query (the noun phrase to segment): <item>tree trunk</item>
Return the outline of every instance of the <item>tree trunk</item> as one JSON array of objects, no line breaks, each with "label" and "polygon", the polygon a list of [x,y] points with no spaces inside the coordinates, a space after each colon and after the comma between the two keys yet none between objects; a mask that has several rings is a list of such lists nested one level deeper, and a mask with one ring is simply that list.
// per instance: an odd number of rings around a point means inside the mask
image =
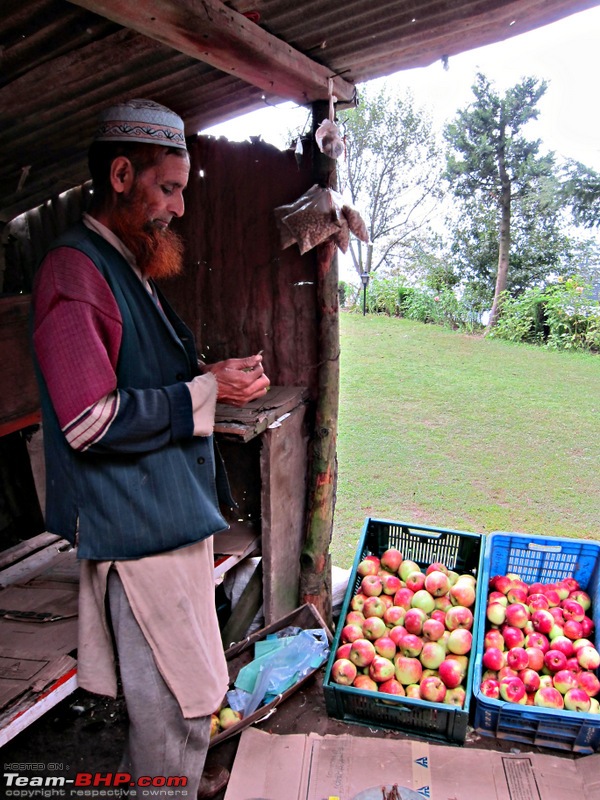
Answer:
[{"label": "tree trunk", "polygon": [[[301,558],[300,599],[314,604],[327,624],[331,625],[332,612],[331,601],[331,557],[329,551],[333,527],[337,476],[337,462],[336,453],[339,398],[339,324],[338,265],[336,245],[330,241],[317,246],[318,275],[317,280],[317,295],[320,318],[319,329],[319,359],[318,392],[310,457],[310,471],[308,483],[308,508],[306,537]],[[316,179],[334,188],[335,176],[335,163],[315,148],[314,162]],[[314,104],[313,109],[313,127],[328,115],[322,104]]]},{"label": "tree trunk", "polygon": [[[487,333],[496,325],[501,311],[502,297],[507,285],[507,278],[509,266],[509,259],[511,232],[510,228],[511,220],[511,181],[506,169],[504,149],[502,146],[499,153],[498,160],[501,186],[500,197],[500,205],[501,215],[499,237],[499,250],[497,276],[492,307],[486,329]],[[501,128],[502,141],[504,141],[504,124]]]}]

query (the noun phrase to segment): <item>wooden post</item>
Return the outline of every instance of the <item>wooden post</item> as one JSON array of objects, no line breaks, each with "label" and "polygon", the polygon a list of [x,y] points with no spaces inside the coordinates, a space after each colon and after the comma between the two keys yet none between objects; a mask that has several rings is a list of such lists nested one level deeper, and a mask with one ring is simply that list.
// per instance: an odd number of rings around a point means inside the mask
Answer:
[{"label": "wooden post", "polygon": [[[301,559],[300,594],[302,601],[314,604],[327,624],[331,626],[331,558],[329,550],[332,536],[337,477],[337,462],[336,453],[339,395],[339,311],[337,246],[330,241],[317,246],[318,277],[317,282],[317,295],[320,318],[319,327],[319,356],[318,389],[314,427],[310,450],[310,467],[308,483],[308,495],[309,501],[306,537]],[[315,181],[324,186],[336,188],[336,162],[323,154],[313,145],[313,163],[315,167]],[[313,132],[328,115],[328,101],[313,104]]]}]

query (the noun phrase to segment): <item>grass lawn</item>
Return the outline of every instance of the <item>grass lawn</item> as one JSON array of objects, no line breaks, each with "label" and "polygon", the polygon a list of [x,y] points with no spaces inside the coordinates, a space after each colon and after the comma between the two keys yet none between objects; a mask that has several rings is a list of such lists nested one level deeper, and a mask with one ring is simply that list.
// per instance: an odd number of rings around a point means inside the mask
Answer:
[{"label": "grass lawn", "polygon": [[600,355],[549,352],[534,346],[508,344],[405,320],[369,315],[341,314],[341,375],[338,444],[338,482],[332,551],[334,565],[350,567],[366,516],[483,533],[500,530],[536,535],[600,539]]}]

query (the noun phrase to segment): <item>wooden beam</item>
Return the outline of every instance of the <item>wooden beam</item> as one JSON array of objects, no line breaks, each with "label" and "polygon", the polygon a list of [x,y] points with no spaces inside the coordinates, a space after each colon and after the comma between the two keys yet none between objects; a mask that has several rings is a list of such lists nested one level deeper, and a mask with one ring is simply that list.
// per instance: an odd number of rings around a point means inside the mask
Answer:
[{"label": "wooden beam", "polygon": [[293,101],[301,105],[328,98],[329,79],[332,79],[332,91],[342,105],[355,104],[355,86],[332,73],[326,67],[312,60],[218,0],[138,0],[134,3],[125,3],[121,0],[69,0],[75,4],[168,46],[260,88],[270,95]]}]

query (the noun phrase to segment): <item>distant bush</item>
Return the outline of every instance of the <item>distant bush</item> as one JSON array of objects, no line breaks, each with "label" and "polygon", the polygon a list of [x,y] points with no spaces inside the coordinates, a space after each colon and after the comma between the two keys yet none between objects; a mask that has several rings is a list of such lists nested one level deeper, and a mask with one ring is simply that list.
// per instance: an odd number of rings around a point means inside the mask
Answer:
[{"label": "distant bush", "polygon": [[574,276],[543,288],[532,288],[515,298],[505,296],[502,301],[500,318],[494,329],[490,332],[491,336],[511,341],[536,343],[551,349],[600,351],[600,303],[592,299],[591,287],[578,277]]}]

